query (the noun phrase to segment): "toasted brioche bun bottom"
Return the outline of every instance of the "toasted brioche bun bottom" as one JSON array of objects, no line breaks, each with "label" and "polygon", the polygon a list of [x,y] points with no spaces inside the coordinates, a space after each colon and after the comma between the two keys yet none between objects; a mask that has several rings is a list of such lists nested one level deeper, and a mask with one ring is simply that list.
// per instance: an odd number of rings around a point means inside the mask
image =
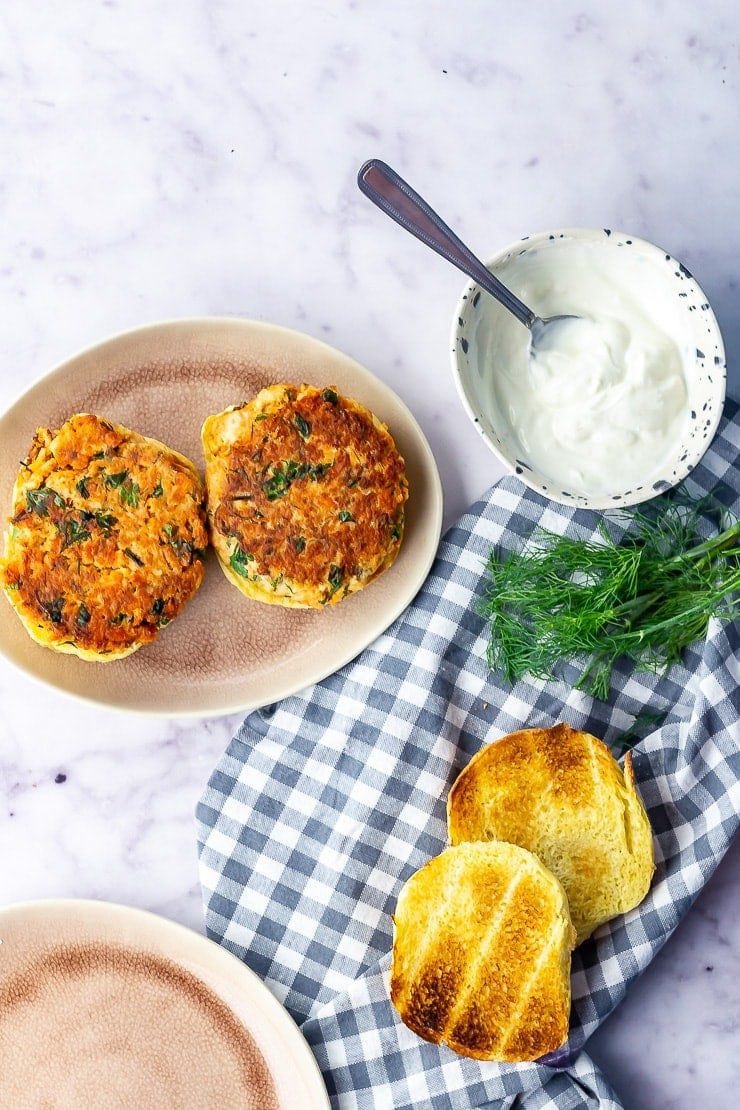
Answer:
[{"label": "toasted brioche bun bottom", "polygon": [[391,999],[405,1024],[425,1040],[445,1044],[459,1054],[482,1060],[517,1062],[533,1060],[558,1048],[567,1039],[570,1004],[570,955],[575,936],[563,887],[532,853],[511,844],[496,842],[451,846],[422,867],[407,882],[399,895],[394,920]]}]

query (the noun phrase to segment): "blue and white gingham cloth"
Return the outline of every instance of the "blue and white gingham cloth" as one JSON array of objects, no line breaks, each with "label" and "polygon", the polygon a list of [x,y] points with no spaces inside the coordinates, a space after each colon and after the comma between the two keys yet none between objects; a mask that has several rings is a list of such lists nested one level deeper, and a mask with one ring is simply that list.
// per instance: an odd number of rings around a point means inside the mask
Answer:
[{"label": "blue and white gingham cloth", "polygon": [[[737,829],[740,811],[740,633],[737,625],[712,622],[706,639],[687,652],[686,663],[661,676],[618,669],[608,705],[573,690],[579,669],[568,667],[561,681],[520,681],[512,688],[485,667],[486,628],[475,607],[485,587],[484,565],[492,547],[517,548],[536,526],[586,537],[594,536],[600,515],[548,502],[509,477],[495,485],[445,536],[426,584],[399,619],[355,660],[312,688],[248,716],[211,777],[197,810],[201,878],[208,934],[243,959],[270,987],[300,1025],[321,1067],[334,1108],[376,1108],[594,1108],[614,1110],[622,1104],[582,1047],[667,940],[714,870]],[[640,907],[602,927],[573,953],[571,1031],[565,1050],[545,1064],[502,1065],[471,1060],[420,1039],[401,1023],[388,997],[393,908],[403,882],[446,844],[445,804],[450,784],[480,746],[516,729],[567,721],[604,739],[621,756],[621,739],[645,711],[665,717],[633,750],[634,770],[654,831],[657,868],[650,892]],[[740,513],[737,466],[740,447],[738,405],[728,400],[718,435],[686,485],[694,493],[714,489],[727,506]]]}]

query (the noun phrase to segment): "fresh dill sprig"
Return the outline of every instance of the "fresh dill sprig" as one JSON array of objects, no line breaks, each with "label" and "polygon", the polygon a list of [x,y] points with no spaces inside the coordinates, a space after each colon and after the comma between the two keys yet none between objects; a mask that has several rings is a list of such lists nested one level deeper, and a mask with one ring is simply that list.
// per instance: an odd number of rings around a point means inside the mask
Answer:
[{"label": "fresh dill sprig", "polygon": [[[646,509],[620,513],[611,519],[627,528],[621,541],[614,538],[606,520],[601,522],[596,539],[578,539],[538,529],[524,547],[501,557],[493,550],[487,564],[489,579],[480,611],[491,622],[487,658],[490,669],[501,672],[510,684],[526,675],[549,680],[564,660],[577,660],[584,667],[576,686],[604,701],[608,697],[613,666],[623,656],[639,670],[659,672],[680,661],[687,646],[704,636],[711,617],[729,621],[740,616],[740,522],[710,496],[695,499],[681,489],[670,497],[658,499]],[[707,525],[715,517],[715,534],[706,539]]]}]

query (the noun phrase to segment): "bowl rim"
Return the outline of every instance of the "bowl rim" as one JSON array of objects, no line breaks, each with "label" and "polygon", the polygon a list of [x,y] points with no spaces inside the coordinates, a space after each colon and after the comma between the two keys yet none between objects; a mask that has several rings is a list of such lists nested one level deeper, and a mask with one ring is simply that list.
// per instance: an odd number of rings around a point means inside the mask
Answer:
[{"label": "bowl rim", "polygon": [[662,484],[659,489],[641,487],[622,494],[581,494],[555,489],[555,482],[540,481],[536,470],[528,471],[514,462],[492,440],[466,387],[460,364],[461,339],[464,334],[465,314],[477,294],[483,293],[475,279],[469,279],[457,301],[450,331],[450,355],[453,380],[464,409],[481,436],[484,443],[505,469],[507,475],[515,476],[527,487],[551,501],[576,507],[601,510],[611,508],[622,508],[643,503],[656,497],[683,481],[700,461],[713,439],[722,416],[726,397],[727,377],[726,349],[717,317],[705,292],[691,271],[675,256],[657,244],[638,235],[607,227],[566,227],[532,233],[511,242],[483,262],[489,270],[526,246],[552,242],[562,239],[607,240],[612,243],[627,242],[645,253],[674,262],[684,279],[692,284],[703,304],[707,306],[702,317],[709,325],[716,352],[713,378],[716,400],[700,451],[688,454],[672,481]]}]

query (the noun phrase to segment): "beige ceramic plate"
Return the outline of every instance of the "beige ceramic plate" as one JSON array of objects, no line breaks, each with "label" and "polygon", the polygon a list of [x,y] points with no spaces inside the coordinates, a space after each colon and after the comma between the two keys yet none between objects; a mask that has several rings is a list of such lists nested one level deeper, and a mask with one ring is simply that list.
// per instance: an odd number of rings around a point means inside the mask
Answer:
[{"label": "beige ceramic plate", "polygon": [[1,596],[0,651],[24,671],[61,690],[115,708],[169,715],[211,715],[246,710],[272,702],[325,677],[350,660],[391,624],[418,591],[433,561],[441,530],[442,498],[437,468],[427,442],[411,413],[392,391],[351,358],[307,335],[271,325],[239,319],[195,319],[154,324],[117,336],[70,359],[34,386],[0,419],[0,510],[4,518],[10,510],[13,481],[38,425],[57,426],[76,410],[93,412],[165,442],[203,467],[200,430],[205,417],[253,396],[263,386],[283,381],[334,386],[365,405],[386,422],[406,462],[410,489],[404,542],[395,564],[368,587],[329,610],[312,611],[282,608],[248,600],[230,585],[209,551],[204,585],[157,641],[124,659],[106,664],[87,662],[34,644]]},{"label": "beige ceramic plate", "polygon": [[232,954],[199,934],[148,912],[108,903],[68,899],[19,904],[0,911],[0,1106],[77,1107],[100,1105],[101,1091],[106,1105],[143,1110],[157,1107],[242,1108],[246,1110],[327,1110],[330,1104],[316,1061],[294,1022],[264,984]]}]

